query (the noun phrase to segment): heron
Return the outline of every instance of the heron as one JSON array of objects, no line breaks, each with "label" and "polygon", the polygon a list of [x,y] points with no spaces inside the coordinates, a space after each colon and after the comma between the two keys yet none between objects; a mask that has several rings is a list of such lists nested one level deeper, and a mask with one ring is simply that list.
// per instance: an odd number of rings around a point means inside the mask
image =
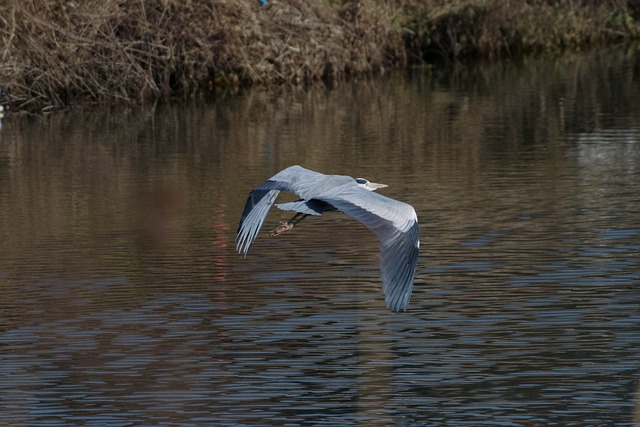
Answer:
[{"label": "heron", "polygon": [[301,198],[295,201],[276,205],[280,210],[296,212],[291,220],[282,222],[271,232],[271,236],[277,236],[290,230],[306,217],[322,215],[326,211],[338,210],[362,223],[376,234],[380,242],[380,269],[386,306],[394,311],[406,311],[411,297],[419,250],[418,220],[414,208],[410,205],[373,192],[388,185],[374,183],[362,178],[339,175],[328,175],[310,170],[298,165],[294,165],[284,169],[251,191],[249,195],[242,214],[236,236],[236,251],[245,257],[261,228],[268,212],[281,191],[294,193]]}]

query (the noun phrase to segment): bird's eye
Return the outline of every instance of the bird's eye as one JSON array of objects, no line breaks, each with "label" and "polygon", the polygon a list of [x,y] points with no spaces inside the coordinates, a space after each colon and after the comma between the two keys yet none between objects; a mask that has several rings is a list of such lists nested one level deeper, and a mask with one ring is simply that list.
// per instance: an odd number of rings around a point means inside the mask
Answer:
[{"label": "bird's eye", "polygon": [[364,184],[368,183],[368,180],[367,180],[363,178],[357,178],[355,179],[358,184]]}]

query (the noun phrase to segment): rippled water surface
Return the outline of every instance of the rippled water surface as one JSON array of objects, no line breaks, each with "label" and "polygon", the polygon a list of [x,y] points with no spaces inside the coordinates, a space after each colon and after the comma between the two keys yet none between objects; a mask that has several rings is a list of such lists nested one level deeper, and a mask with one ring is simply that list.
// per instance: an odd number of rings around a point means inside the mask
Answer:
[{"label": "rippled water surface", "polygon": [[[153,109],[63,113],[41,117],[6,117],[0,135],[0,425],[57,426],[352,425],[375,426],[631,426],[640,422],[637,393],[640,361],[640,58],[632,50],[462,69],[415,70],[378,79],[309,90],[257,91]],[[273,211],[245,260],[235,253],[234,236],[245,199],[253,187],[292,163],[325,172],[361,176],[391,185],[380,192],[412,204],[420,217],[421,251],[413,298],[406,314],[387,311],[380,289],[377,239],[365,227],[337,212],[306,220],[281,237],[271,238],[266,231],[290,215]]]}]

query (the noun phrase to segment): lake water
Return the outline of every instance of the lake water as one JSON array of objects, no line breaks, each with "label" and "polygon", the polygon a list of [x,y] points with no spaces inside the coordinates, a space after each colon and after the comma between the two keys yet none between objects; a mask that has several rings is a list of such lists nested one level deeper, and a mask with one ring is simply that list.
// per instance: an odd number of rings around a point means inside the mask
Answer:
[{"label": "lake water", "polygon": [[[417,69],[373,79],[307,89],[253,90],[231,96],[146,108],[118,108],[35,117],[8,116],[0,132],[0,425],[15,426],[269,426],[630,426],[640,422],[638,395],[640,362],[640,55],[632,49],[462,68]],[[380,284],[376,236],[339,212],[308,219],[277,239],[267,232],[290,214],[273,211],[245,260],[235,253],[234,236],[248,191],[283,168],[297,163],[318,171],[359,176],[391,185],[380,192],[414,205],[420,220],[421,252],[410,310],[394,314],[385,307]]]}]

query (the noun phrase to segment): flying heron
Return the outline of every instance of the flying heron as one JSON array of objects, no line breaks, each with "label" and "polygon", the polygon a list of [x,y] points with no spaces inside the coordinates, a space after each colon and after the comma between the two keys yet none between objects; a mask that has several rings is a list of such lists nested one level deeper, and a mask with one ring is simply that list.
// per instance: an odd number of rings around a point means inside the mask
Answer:
[{"label": "flying heron", "polygon": [[394,311],[406,311],[411,297],[419,249],[418,220],[415,211],[411,205],[372,192],[388,185],[372,183],[365,179],[339,175],[326,175],[296,165],[284,169],[251,191],[244,208],[236,236],[236,250],[245,257],[262,226],[268,212],[281,190],[297,194],[301,199],[292,202],[275,205],[281,210],[297,212],[289,222],[283,222],[270,233],[273,237],[290,230],[296,224],[309,215],[321,215],[325,211],[338,210],[356,219],[374,232],[380,240],[380,265],[385,301],[388,307]]}]

